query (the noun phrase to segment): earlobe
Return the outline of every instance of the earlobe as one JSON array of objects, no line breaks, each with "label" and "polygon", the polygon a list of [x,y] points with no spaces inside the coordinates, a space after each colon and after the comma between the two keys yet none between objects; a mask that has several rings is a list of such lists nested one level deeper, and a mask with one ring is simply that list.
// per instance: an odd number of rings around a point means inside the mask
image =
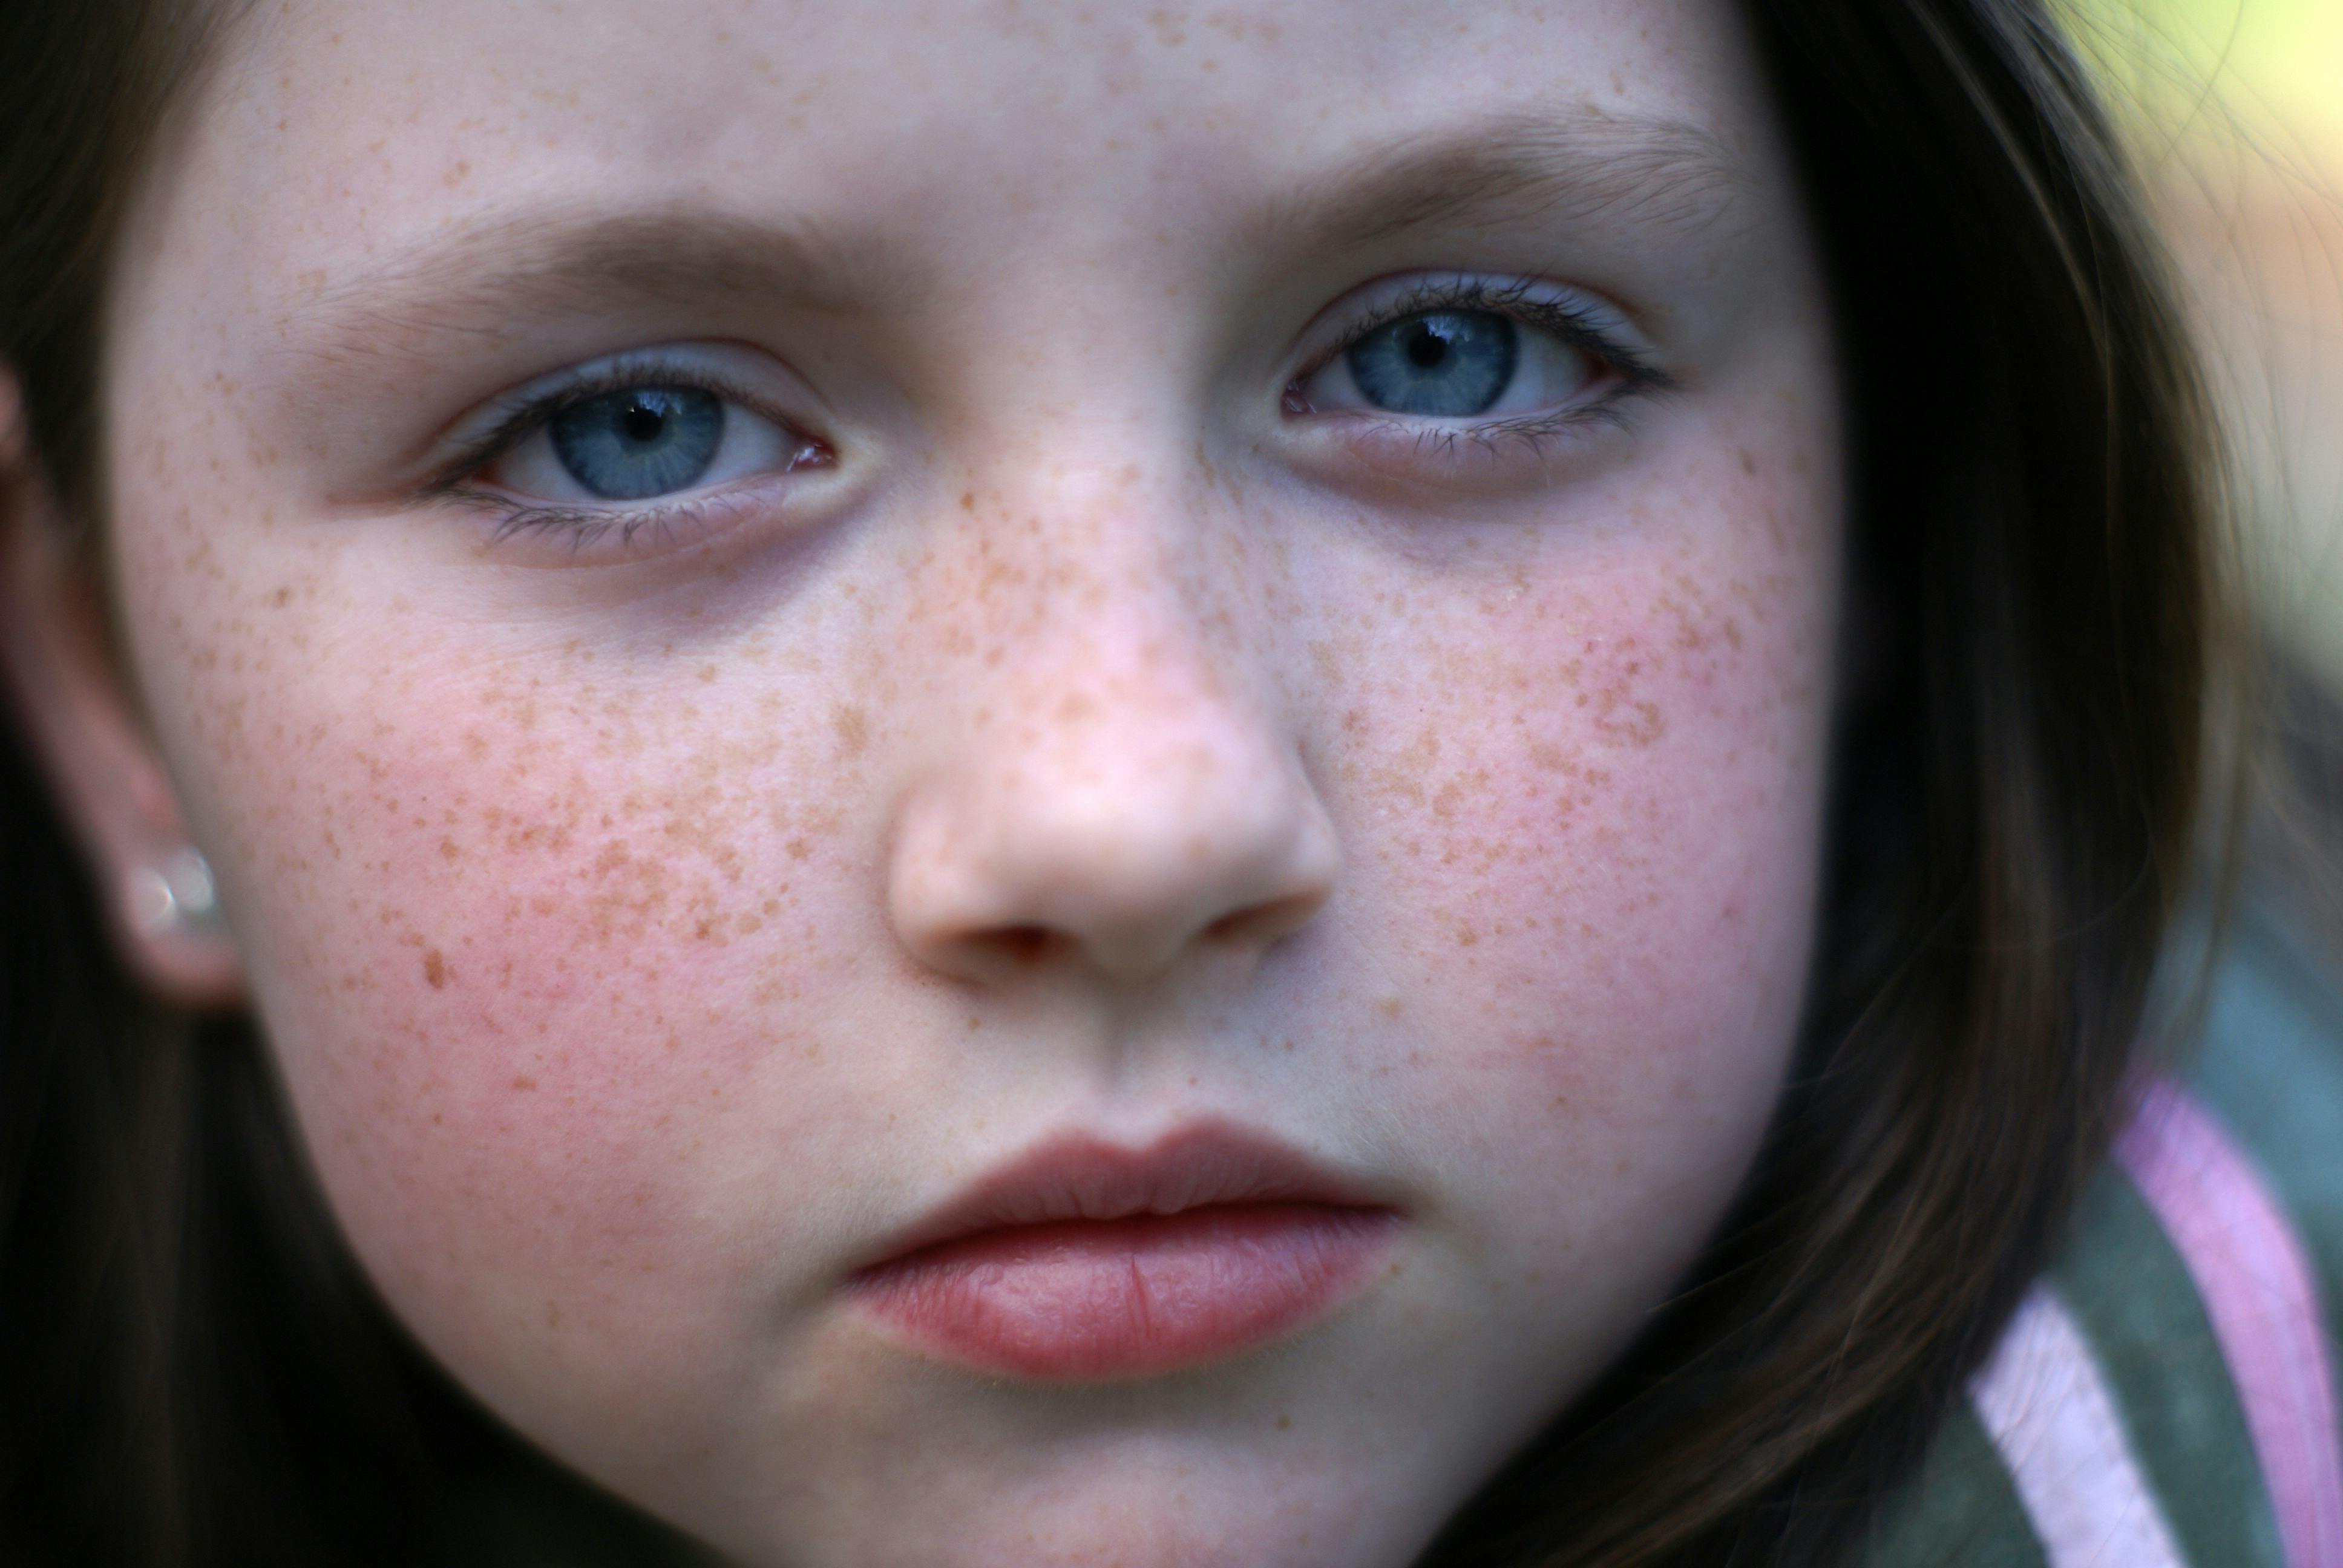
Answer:
[{"label": "earlobe", "polygon": [[245,998],[244,972],[200,851],[194,846],[176,797],[108,634],[102,576],[95,561],[75,550],[58,495],[33,453],[15,380],[0,367],[0,666],[16,720],[65,820],[93,870],[111,930],[129,968],[161,999],[184,1008],[216,1009],[239,1005]]}]

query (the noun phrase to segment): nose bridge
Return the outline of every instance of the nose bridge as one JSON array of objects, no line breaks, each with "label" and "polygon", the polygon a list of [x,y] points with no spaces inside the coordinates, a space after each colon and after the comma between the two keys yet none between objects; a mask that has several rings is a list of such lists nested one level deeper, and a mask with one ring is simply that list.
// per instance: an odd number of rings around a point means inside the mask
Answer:
[{"label": "nose bridge", "polygon": [[945,600],[922,607],[929,615],[963,626],[979,656],[969,710],[1018,725],[1021,740],[1003,759],[1089,752],[1101,766],[1144,753],[1230,749],[1242,740],[1266,745],[1275,723],[1256,662],[1262,654],[1246,604],[1252,598],[1211,487],[1190,466],[1120,457],[1078,464],[1035,455],[988,486],[980,477],[960,495],[962,570],[943,574]]},{"label": "nose bridge", "polygon": [[1059,478],[1025,511],[1026,528],[1010,548],[1029,557],[1030,566],[1010,577],[1031,590],[1028,602],[1004,605],[1015,628],[1002,659],[1009,698],[1032,724],[1046,725],[1064,747],[1100,741],[1169,745],[1178,733],[1227,722],[1256,703],[1250,699],[1242,599],[1244,588],[1203,565],[1220,527],[1206,498],[1186,490],[1172,477],[1153,478],[1135,461],[1081,478]]},{"label": "nose bridge", "polygon": [[1120,462],[962,493],[961,569],[938,575],[963,586],[929,610],[960,653],[926,778],[907,803],[891,869],[893,910],[905,944],[928,962],[965,975],[998,978],[1007,961],[1061,951],[1123,980],[1158,970],[1198,940],[1260,946],[1291,932],[1330,890],[1336,859],[1332,833],[1258,663],[1246,585],[1232,573],[1208,495]]}]

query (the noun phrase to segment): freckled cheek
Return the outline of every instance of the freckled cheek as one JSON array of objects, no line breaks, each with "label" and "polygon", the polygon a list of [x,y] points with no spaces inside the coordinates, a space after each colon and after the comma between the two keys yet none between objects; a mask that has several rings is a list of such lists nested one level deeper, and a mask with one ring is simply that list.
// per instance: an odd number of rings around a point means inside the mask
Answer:
[{"label": "freckled cheek", "polygon": [[612,1271],[706,1281],[736,1231],[773,1223],[769,1192],[726,1213],[708,1199],[759,1167],[743,1150],[820,1146],[829,1136],[819,1054],[824,1010],[851,983],[857,928],[840,869],[848,822],[841,809],[787,786],[791,759],[768,753],[714,759],[628,728],[607,704],[584,716],[513,690],[434,700],[422,687],[337,703],[337,677],[272,694],[303,739],[279,766],[243,767],[220,784],[260,865],[239,869],[252,896],[239,906],[263,1011],[338,1212],[378,1271],[441,1282],[397,1294],[457,1302],[517,1276],[572,1291],[607,1291]]},{"label": "freckled cheek", "polygon": [[[1352,775],[1374,789],[1382,841],[1400,848],[1363,867],[1372,904],[1403,953],[1410,1098],[1439,1124],[1475,1130],[1461,1147],[1507,1151],[1506,1163],[1542,1171],[1534,1211],[1491,1221],[1492,1233],[1530,1242],[1522,1258],[1679,1229],[1722,1200],[1760,1131],[1784,1071],[1800,1004],[1817,872],[1826,689],[1808,606],[1761,618],[1728,613],[1714,585],[1655,575],[1559,614],[1491,627],[1477,679],[1439,678],[1388,710],[1441,717],[1435,730],[1405,734]],[[1500,1195],[1523,1187],[1493,1167],[1465,1187]]]},{"label": "freckled cheek", "polygon": [[1451,1038],[1476,1041],[1469,1064],[1496,1072],[1554,1076],[1556,1096],[1610,1119],[1641,1102],[1732,1101],[1748,1090],[1736,1052],[1785,1037],[1795,1021],[1808,945],[1818,850],[1811,799],[1820,770],[1796,759],[1688,734],[1641,759],[1620,759],[1558,785],[1531,776],[1492,790],[1491,813],[1506,848],[1470,879],[1470,898],[1430,897],[1419,906],[1433,917],[1418,937],[1431,973],[1467,977],[1469,984],[1443,989],[1471,1015]]},{"label": "freckled cheek", "polygon": [[[1378,908],[1446,920],[1445,955],[1465,970],[1488,966],[1509,945],[1538,951],[1537,974],[1554,976],[1556,952],[1594,957],[1651,947],[1655,931],[1752,896],[1736,866],[1792,837],[1805,856],[1819,786],[1826,685],[1806,616],[1795,605],[1768,621],[1716,604],[1723,593],[1680,573],[1654,572],[1591,590],[1564,591],[1453,633],[1367,655],[1369,668],[1414,673],[1345,694],[1362,720],[1336,759],[1330,781]],[[1782,873],[1801,881],[1812,869],[1802,864]]]}]

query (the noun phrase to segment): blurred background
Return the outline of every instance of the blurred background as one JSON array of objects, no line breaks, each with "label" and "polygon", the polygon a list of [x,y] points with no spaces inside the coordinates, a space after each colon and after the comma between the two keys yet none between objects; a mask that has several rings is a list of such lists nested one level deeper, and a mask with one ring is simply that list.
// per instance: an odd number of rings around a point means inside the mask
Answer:
[{"label": "blurred background", "polygon": [[2331,689],[2343,689],[2343,0],[2065,0],[2078,37],[2113,85],[2216,359],[2217,379],[2237,452],[2248,588],[2268,621],[2325,673]]}]

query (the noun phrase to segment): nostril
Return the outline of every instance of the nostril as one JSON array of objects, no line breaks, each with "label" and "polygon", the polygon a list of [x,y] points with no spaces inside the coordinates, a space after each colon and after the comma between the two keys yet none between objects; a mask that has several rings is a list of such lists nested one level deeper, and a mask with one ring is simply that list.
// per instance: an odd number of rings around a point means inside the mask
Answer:
[{"label": "nostril", "polygon": [[1233,911],[1210,923],[1202,933],[1209,940],[1233,945],[1255,945],[1265,947],[1301,929],[1324,901],[1324,893],[1314,890],[1249,906]]},{"label": "nostril", "polygon": [[1041,962],[1062,939],[1044,925],[1024,924],[1001,928],[986,934],[985,942],[1022,968]]}]

